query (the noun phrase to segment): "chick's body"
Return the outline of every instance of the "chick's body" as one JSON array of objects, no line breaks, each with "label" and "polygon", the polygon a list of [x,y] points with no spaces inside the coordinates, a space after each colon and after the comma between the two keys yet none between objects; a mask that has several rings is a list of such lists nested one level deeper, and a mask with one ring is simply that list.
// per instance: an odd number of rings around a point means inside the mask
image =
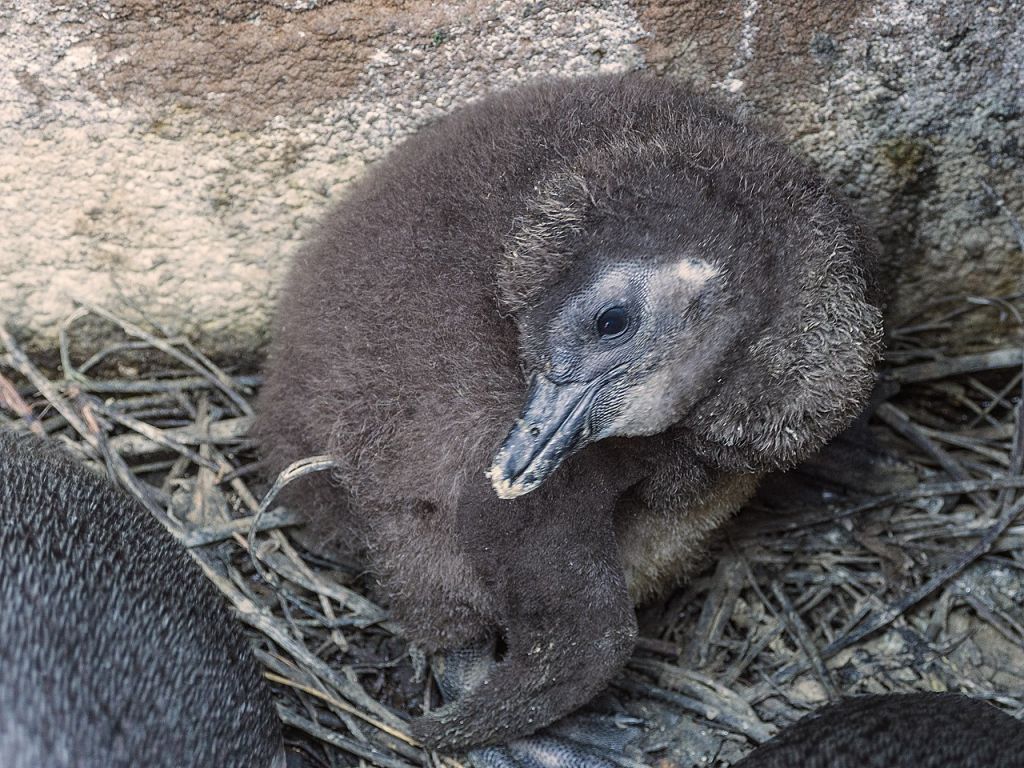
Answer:
[{"label": "chick's body", "polygon": [[[452,650],[501,635],[509,649],[488,680],[419,728],[426,741],[452,749],[493,742],[528,733],[577,706],[601,688],[629,654],[635,635],[634,601],[656,593],[693,567],[709,534],[746,499],[762,471],[793,462],[844,426],[866,394],[880,333],[871,280],[876,246],[844,204],[781,146],[725,109],[675,84],[636,77],[603,77],[536,85],[485,99],[421,131],[368,172],[297,256],[283,293],[256,430],[274,470],[309,454],[330,453],[340,464],[332,482],[301,480],[304,508],[345,547],[363,553],[378,572],[410,637],[433,649]],[[499,498],[485,473],[510,427],[527,431],[528,411],[517,421],[530,377],[558,390],[577,385],[591,361],[609,357],[601,387],[588,390],[592,407],[555,462],[533,463],[512,498]],[[615,349],[598,346],[587,360],[563,349],[590,327],[564,320],[595,294],[627,295],[637,283],[642,307],[661,307],[658,321],[635,320],[636,336]]]}]

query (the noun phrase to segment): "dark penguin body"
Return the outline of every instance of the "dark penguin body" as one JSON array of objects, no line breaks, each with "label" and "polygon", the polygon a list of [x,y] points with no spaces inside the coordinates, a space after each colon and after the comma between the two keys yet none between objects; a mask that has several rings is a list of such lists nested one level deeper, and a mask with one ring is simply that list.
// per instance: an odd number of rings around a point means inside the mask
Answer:
[{"label": "dark penguin body", "polygon": [[31,438],[0,432],[0,764],[6,768],[181,768],[185,766],[284,766],[280,727],[268,692],[243,635],[212,586],[171,536],[129,496],[75,463],[60,450]]},{"label": "dark penguin body", "polygon": [[855,697],[820,710],[787,729],[736,764],[736,768],[1020,768],[1024,765],[1024,724],[984,702],[955,694],[920,694]]},{"label": "dark penguin body", "polygon": [[818,447],[848,423],[868,393],[881,332],[874,277],[876,241],[831,189],[775,141],[716,103],[670,82],[636,77],[602,77],[540,84],[489,97],[423,130],[370,170],[297,256],[283,293],[256,428],[273,471],[311,454],[330,453],[340,465],[332,481],[303,481],[298,502],[346,547],[364,553],[391,596],[391,606],[413,640],[445,652],[503,640],[504,658],[468,683],[458,701],[416,723],[417,733],[433,747],[460,749],[521,736],[576,708],[602,688],[630,655],[636,635],[634,602],[657,594],[695,567],[710,533],[743,504],[763,472],[790,464]]}]

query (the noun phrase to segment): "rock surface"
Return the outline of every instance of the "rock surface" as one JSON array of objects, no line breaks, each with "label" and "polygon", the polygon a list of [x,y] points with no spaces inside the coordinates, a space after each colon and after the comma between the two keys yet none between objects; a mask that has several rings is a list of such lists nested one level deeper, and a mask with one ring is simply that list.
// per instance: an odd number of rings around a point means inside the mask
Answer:
[{"label": "rock surface", "polygon": [[[417,127],[488,90],[545,75],[647,68],[728,92],[778,129],[874,217],[892,260],[902,261],[891,315],[897,322],[910,318],[932,299],[963,291],[991,296],[1024,290],[1024,256],[1011,220],[1024,218],[1024,8],[1022,0],[879,0],[844,3],[750,0],[638,0],[432,3],[425,0],[271,0],[50,2],[23,0],[0,8],[0,316],[34,348],[52,348],[59,326],[77,298],[160,322],[171,334],[185,333],[226,360],[260,351],[266,340],[267,317],[289,257],[311,225],[365,165]],[[959,344],[967,347],[1010,328],[993,314],[993,322]]]}]

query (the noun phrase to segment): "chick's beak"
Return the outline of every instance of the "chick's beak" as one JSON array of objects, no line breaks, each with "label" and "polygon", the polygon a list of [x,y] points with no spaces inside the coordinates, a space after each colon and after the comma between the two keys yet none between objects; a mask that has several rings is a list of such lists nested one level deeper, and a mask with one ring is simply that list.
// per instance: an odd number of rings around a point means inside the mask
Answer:
[{"label": "chick's beak", "polygon": [[569,456],[591,440],[589,417],[597,392],[607,379],[601,378],[592,381],[556,383],[542,374],[534,374],[531,379],[524,408],[496,454],[487,475],[497,495],[503,499],[513,499],[536,489]]}]

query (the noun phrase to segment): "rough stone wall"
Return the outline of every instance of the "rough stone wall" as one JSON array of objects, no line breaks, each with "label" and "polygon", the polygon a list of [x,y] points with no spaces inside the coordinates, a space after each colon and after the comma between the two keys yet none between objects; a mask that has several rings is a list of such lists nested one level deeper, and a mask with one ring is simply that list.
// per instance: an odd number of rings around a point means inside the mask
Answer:
[{"label": "rough stone wall", "polygon": [[540,76],[647,67],[732,92],[771,122],[871,211],[893,256],[906,256],[892,314],[906,317],[928,298],[962,290],[994,295],[1022,289],[1024,262],[1008,219],[985,190],[985,181],[1019,217],[1024,206],[1024,43],[1024,5],[1021,0],[879,0],[847,3],[751,0],[626,0],[434,3],[423,0],[216,0],[0,1],[0,317],[37,348],[48,347],[76,298],[129,314],[143,313],[175,333],[186,333],[225,359],[259,350],[265,341],[268,312],[289,256],[312,223],[365,165],[418,126],[488,90]]},{"label": "rough stone wall", "polygon": [[[1016,234],[1010,217],[1021,219],[1024,208],[1024,3],[1017,0],[897,0],[834,2],[830,0],[771,2],[764,0],[651,0],[640,12],[641,23],[653,34],[643,46],[647,65],[663,75],[686,78],[737,93],[808,156],[872,217],[890,258],[898,262],[892,319],[897,322],[913,317],[929,301],[966,292],[992,297],[1024,291],[1024,233]],[[982,341],[986,332],[1010,331],[995,322],[964,343]]]}]

